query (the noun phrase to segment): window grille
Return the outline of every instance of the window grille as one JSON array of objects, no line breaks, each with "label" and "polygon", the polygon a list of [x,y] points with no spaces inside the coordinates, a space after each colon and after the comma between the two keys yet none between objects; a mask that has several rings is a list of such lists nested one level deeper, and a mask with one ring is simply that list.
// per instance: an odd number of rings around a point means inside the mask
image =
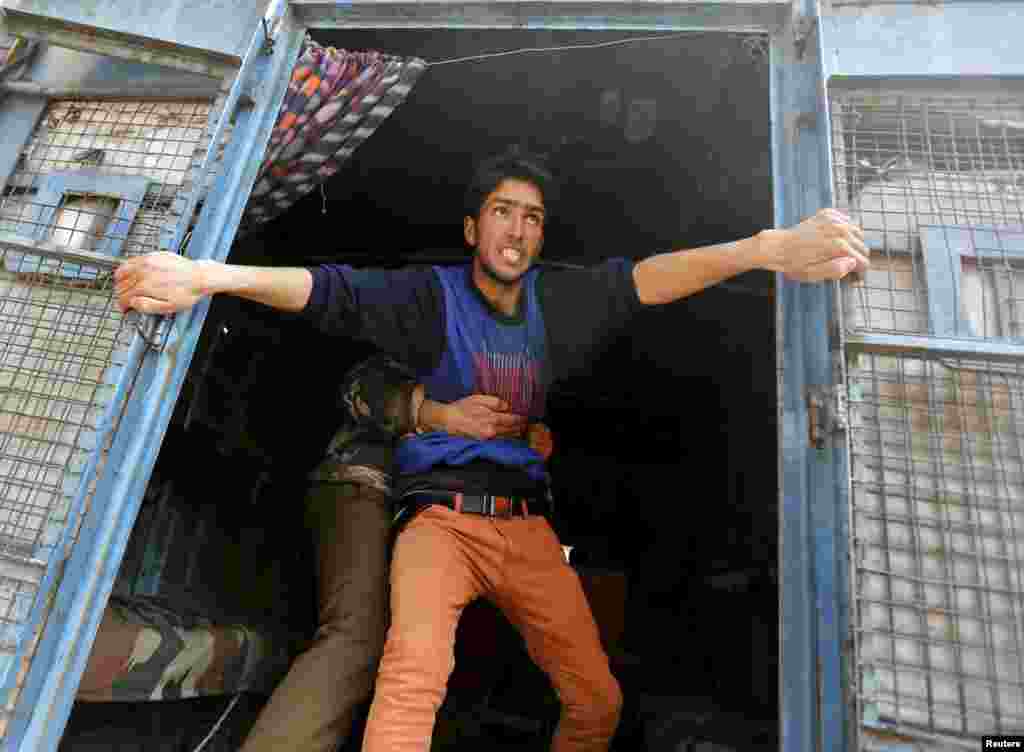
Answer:
[{"label": "window grille", "polygon": [[[984,343],[1022,344],[1020,293],[1024,263],[1024,97],[965,95],[935,97],[921,92],[834,91],[830,101],[836,204],[865,229],[873,263],[861,285],[843,285],[844,324],[849,335],[881,334],[898,344],[903,336],[936,343],[936,352],[860,351],[847,360],[852,474],[851,537],[856,717],[866,723],[889,722],[905,731],[973,744],[983,734],[1024,732],[1024,358],[987,356]],[[948,357],[937,349],[939,343],[974,340],[971,359]]]},{"label": "window grille", "polygon": [[116,308],[112,277],[118,258],[172,248],[206,145],[213,101],[111,101],[59,100],[50,103],[0,197],[0,680],[10,669],[14,649],[26,636],[23,628],[48,563],[68,552],[55,550],[66,527],[79,524],[85,509],[71,509],[88,463],[98,449],[100,424],[117,385],[135,327]]}]

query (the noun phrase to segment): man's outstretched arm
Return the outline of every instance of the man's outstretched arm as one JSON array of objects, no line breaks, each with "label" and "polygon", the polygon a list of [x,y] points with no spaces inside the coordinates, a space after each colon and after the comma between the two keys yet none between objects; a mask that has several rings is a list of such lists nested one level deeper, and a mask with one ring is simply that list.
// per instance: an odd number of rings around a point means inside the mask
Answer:
[{"label": "man's outstretched arm", "polygon": [[754,270],[779,271],[795,281],[816,282],[840,279],[853,272],[862,272],[867,269],[869,252],[865,244],[863,231],[837,210],[826,209],[792,228],[764,231],[753,237],[730,243],[692,250],[678,251],[651,256],[635,265],[633,276],[640,302],[649,305],[662,304],[681,299],[740,274]]},{"label": "man's outstretched arm", "polygon": [[131,258],[123,262],[115,272],[115,287],[121,312],[133,309],[149,314],[168,314],[190,308],[204,297],[224,293],[254,301],[283,311],[296,312],[303,310],[309,300],[313,285],[312,272],[304,268],[239,266],[209,261],[196,261],[169,252],[160,252]]}]

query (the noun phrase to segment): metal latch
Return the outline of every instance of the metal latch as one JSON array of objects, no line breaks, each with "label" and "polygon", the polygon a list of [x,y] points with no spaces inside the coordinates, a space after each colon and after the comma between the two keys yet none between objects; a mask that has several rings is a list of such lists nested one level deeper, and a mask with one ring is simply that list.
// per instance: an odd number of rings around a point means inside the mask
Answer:
[{"label": "metal latch", "polygon": [[824,448],[827,435],[846,432],[848,428],[847,398],[845,386],[840,384],[830,386],[817,386],[808,388],[807,393],[809,436],[810,446],[817,448]]}]

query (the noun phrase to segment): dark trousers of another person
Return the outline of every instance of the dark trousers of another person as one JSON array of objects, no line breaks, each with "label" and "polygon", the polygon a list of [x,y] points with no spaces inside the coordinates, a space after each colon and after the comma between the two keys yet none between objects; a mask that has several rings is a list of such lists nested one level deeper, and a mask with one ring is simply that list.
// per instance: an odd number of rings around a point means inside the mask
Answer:
[{"label": "dark trousers of another person", "polygon": [[387,496],[377,489],[350,482],[315,483],[307,500],[307,521],[316,536],[319,581],[319,626],[312,645],[298,657],[261,712],[241,750],[245,752],[331,752],[350,735],[356,707],[371,695],[387,627],[387,577],[390,512]]},{"label": "dark trousers of another person", "polygon": [[391,621],[364,740],[363,752],[428,752],[436,717],[453,666],[456,627],[463,609],[476,597],[486,597],[501,609],[523,636],[529,655],[548,676],[562,704],[561,718],[552,745],[553,752],[598,752],[607,750],[619,721],[623,696],[600,642],[599,633],[576,572],[565,560],[561,545],[546,518],[539,516],[499,519],[456,512],[441,506],[430,506],[418,514],[398,536],[391,565]]}]

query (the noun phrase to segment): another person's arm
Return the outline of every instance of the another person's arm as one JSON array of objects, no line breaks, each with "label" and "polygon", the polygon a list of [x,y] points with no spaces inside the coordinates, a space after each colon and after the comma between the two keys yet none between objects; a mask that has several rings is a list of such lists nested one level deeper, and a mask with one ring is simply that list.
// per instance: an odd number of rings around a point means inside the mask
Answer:
[{"label": "another person's arm", "polygon": [[[520,439],[537,452],[547,461],[555,449],[551,430],[542,422],[530,422],[525,418],[510,412],[510,406],[498,398],[490,395],[474,394],[460,400],[446,404],[423,399],[418,411],[418,429],[426,431],[441,431],[455,435],[481,440],[500,439]],[[417,393],[422,394],[422,386],[417,386]]]},{"label": "another person's arm", "polygon": [[356,426],[391,437],[396,437],[419,431],[442,431],[454,435],[477,439],[524,437],[527,427],[527,419],[509,412],[509,406],[496,397],[478,394],[447,404],[425,399],[423,385],[418,383],[408,368],[386,355],[377,355],[366,360],[351,370],[342,385],[342,398],[346,411]]}]

